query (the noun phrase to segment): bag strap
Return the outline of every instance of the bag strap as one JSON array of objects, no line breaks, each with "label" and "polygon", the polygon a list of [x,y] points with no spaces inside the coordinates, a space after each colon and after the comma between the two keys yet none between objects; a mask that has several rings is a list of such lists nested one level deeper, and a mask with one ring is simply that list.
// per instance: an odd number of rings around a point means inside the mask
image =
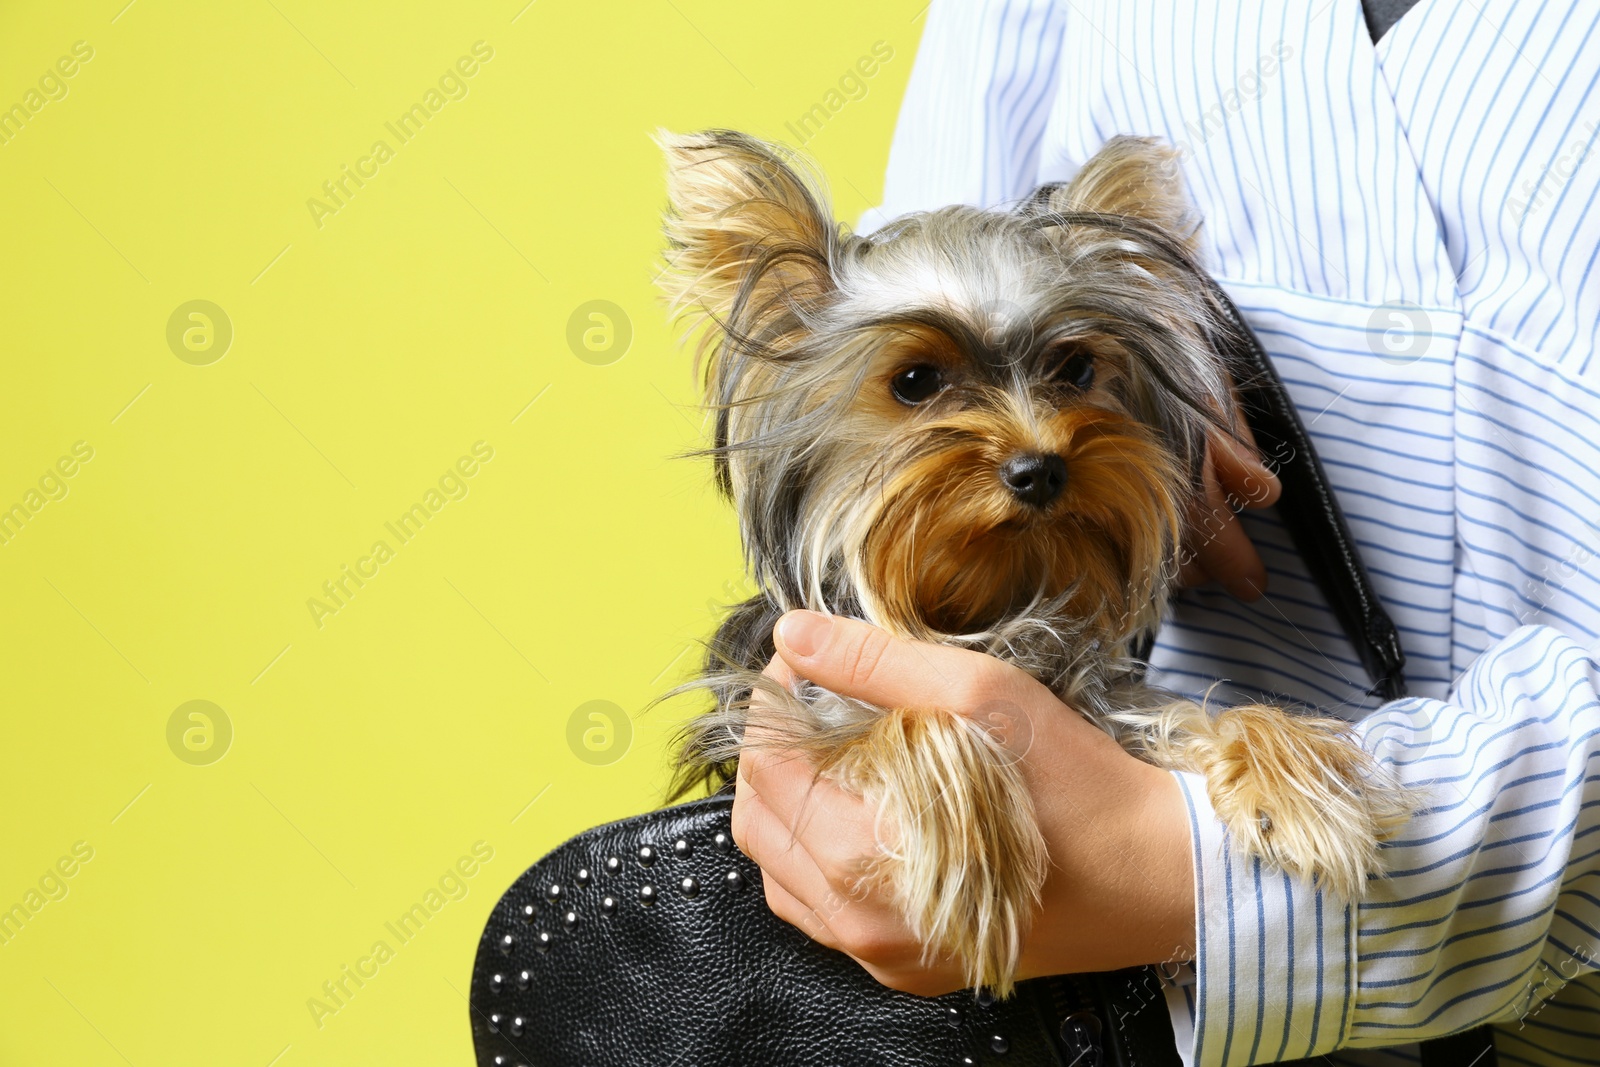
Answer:
[{"label": "bag strap", "polygon": [[1216,344],[1229,363],[1247,421],[1261,451],[1283,484],[1276,510],[1311,575],[1360,658],[1372,683],[1369,693],[1389,701],[1405,695],[1405,659],[1397,629],[1374,590],[1356,544],[1307,431],[1269,357],[1227,293],[1212,280],[1211,290],[1226,331]]}]

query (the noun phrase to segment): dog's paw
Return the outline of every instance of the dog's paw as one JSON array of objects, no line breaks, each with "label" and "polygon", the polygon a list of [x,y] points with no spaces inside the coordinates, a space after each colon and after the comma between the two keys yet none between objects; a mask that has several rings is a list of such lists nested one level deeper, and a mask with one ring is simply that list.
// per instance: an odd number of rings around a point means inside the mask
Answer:
[{"label": "dog's paw", "polygon": [[970,987],[986,987],[1002,998],[1012,991],[1024,941],[1038,905],[1048,866],[1047,850],[1015,761],[992,739],[958,716],[937,713],[887,710],[865,741],[850,754],[851,776],[878,806],[884,820],[883,850],[871,874],[888,892],[923,948],[925,959],[953,959],[961,966]]},{"label": "dog's paw", "polygon": [[1380,844],[1415,808],[1415,798],[1391,781],[1367,752],[1360,748],[1346,724],[1335,720],[1298,717],[1271,706],[1253,705],[1226,710],[1216,718],[1203,770],[1213,805],[1238,848],[1350,901],[1363,898],[1369,876],[1382,875]]}]

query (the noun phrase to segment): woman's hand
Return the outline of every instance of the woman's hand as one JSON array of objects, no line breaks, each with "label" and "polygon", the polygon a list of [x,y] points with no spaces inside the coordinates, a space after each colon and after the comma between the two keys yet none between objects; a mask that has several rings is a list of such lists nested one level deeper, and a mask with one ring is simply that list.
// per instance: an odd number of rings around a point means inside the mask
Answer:
[{"label": "woman's hand", "polygon": [[1180,584],[1191,588],[1215,579],[1234,597],[1250,602],[1260,597],[1266,586],[1265,566],[1235,515],[1240,508],[1262,508],[1276,503],[1283,489],[1277,476],[1263,464],[1242,414],[1237,420],[1244,438],[1244,444],[1219,431],[1210,435],[1202,471],[1204,493],[1189,513],[1180,571]]},{"label": "woman's hand", "polygon": [[[898,640],[864,622],[793,611],[781,619],[775,632],[778,654],[764,673],[783,685],[799,674],[835,692],[886,707],[940,708],[975,716],[1015,751],[1053,863],[1022,959],[1021,977],[1100,970],[1192,957],[1194,936],[1193,865],[1186,807],[1172,775],[1136,760],[1022,671],[979,652]],[[797,752],[763,745],[758,699],[739,764],[732,824],[735,842],[762,870],[767,901],[774,912],[816,940],[850,955],[884,985],[922,995],[938,995],[964,986],[961,972],[948,959],[923,966],[919,945],[883,893],[858,888],[858,876],[878,848],[873,811],[863,800],[814,775],[814,767]]]}]

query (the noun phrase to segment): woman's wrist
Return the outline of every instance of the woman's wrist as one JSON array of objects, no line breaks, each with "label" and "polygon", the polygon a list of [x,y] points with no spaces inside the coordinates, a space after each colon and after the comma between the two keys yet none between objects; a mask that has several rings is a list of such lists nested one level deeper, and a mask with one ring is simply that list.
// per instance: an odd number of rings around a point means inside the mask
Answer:
[{"label": "woman's wrist", "polygon": [[1024,971],[1027,976],[1106,970],[1193,958],[1195,940],[1194,867],[1188,815],[1181,787],[1171,773],[1130,759],[1121,788],[1112,790],[1108,805],[1097,813],[1054,814],[1047,829],[1053,857],[1069,857],[1065,863],[1057,860],[1024,955]]},{"label": "woman's wrist", "polygon": [[1149,910],[1152,933],[1145,943],[1147,962],[1175,962],[1194,958],[1196,939],[1195,882],[1197,877],[1188,811],[1182,788],[1172,772],[1150,767],[1147,813],[1131,828],[1131,840],[1146,842],[1145,856],[1151,873]]}]

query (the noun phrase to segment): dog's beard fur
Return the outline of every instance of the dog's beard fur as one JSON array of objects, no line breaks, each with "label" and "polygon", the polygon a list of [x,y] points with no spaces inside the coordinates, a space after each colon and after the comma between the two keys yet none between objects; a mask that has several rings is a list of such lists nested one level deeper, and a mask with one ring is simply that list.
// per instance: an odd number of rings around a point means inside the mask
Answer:
[{"label": "dog's beard fur", "polygon": [[[983,632],[1028,611],[1036,603],[1059,603],[1057,611],[1111,637],[1152,622],[1148,615],[1159,599],[1151,581],[1166,565],[1177,530],[1182,482],[1168,455],[1142,426],[1114,412],[1094,408],[1016,413],[1006,411],[1012,396],[1000,391],[989,409],[964,410],[918,424],[863,473],[867,493],[839,538],[851,588],[860,594],[865,611],[891,630],[928,639]],[[1061,497],[1042,515],[1016,500],[1000,483],[995,471],[1012,455],[1035,450],[1062,456],[1069,473]],[[879,478],[871,468],[881,464],[893,470]]]},{"label": "dog's beard fur", "polygon": [[[1234,431],[1231,380],[1216,339],[1225,332],[1213,294],[1192,253],[1197,223],[1184,200],[1171,151],[1150,140],[1115,138],[1072,180],[1009,212],[954,207],[903,217],[868,239],[835,226],[816,182],[793,156],[738,133],[660,137],[669,158],[668,297],[699,329],[707,400],[717,420],[712,455],[720,488],[733,499],[758,596],[734,609],[712,644],[704,677],[717,706],[684,729],[673,796],[732,778],[753,692],[765,692],[767,737],[809,751],[820,769],[879,804],[887,826],[877,867],[930,955],[954,953],[972,981],[1009,991],[1048,859],[1012,754],[962,715],[875,708],[804,683],[792,694],[762,679],[775,618],[793,607],[858,616],[901,636],[979,648],[1022,667],[1138,754],[1164,765],[1199,769],[1195,737],[1213,734],[1203,709],[1146,687],[1128,648],[1158,624],[1174,580],[1181,519],[1196,498],[1206,435]],[[1065,487],[1044,506],[1024,502],[1000,481],[1000,466],[1022,453],[1061,457]],[[1270,795],[1234,752],[1228,797],[1247,797],[1260,839]],[[948,386],[916,404],[896,397],[895,379],[909,367],[932,368]],[[1329,876],[1351,893],[1372,864],[1371,846],[1352,846]],[[1295,818],[1276,841],[1254,840],[1267,857],[1294,866]],[[1224,760],[1213,742],[1206,771],[1219,791]],[[1306,852],[1329,844],[1308,831]],[[1060,373],[1089,363],[1094,377]],[[1309,774],[1338,761],[1314,758]]]}]

